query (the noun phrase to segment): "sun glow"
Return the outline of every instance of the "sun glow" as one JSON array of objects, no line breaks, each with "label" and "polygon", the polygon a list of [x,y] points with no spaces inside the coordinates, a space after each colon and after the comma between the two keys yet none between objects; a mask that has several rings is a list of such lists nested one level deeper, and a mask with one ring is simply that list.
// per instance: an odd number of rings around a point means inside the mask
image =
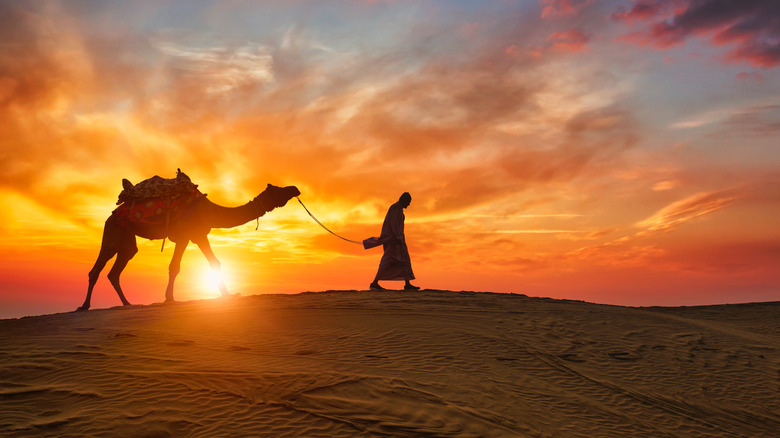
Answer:
[{"label": "sun glow", "polygon": [[219,271],[216,271],[210,268],[206,268],[203,274],[202,287],[203,292],[210,296],[215,295],[219,295],[219,289],[221,280],[228,287],[233,284],[231,277],[227,271],[223,268]]}]

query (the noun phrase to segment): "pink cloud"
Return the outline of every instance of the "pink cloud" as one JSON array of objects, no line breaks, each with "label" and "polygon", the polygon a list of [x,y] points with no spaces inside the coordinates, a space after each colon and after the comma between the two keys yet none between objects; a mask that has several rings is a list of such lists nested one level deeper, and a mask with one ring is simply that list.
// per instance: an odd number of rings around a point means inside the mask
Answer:
[{"label": "pink cloud", "polygon": [[646,21],[669,18],[669,17],[683,12],[687,9],[685,0],[637,0],[634,5],[630,10],[626,11],[622,9],[612,14],[612,18],[618,21],[625,21],[631,23],[639,21]]},{"label": "pink cloud", "polygon": [[727,60],[736,62],[745,61],[756,67],[769,68],[780,65],[780,43],[775,43],[773,47],[769,48],[761,44],[751,44],[742,45],[728,53]]},{"label": "pink cloud", "polygon": [[655,0],[638,0],[630,11],[619,11],[612,15],[614,19],[628,23],[649,22],[649,27],[638,32],[633,32],[618,38],[618,40],[664,49],[680,45],[693,37],[708,38],[714,46],[733,46],[724,59],[730,62],[744,62],[758,67],[769,68],[780,65],[780,22],[776,17],[780,16],[780,3],[775,0],[754,0],[727,2],[716,0],[677,0],[666,2]]},{"label": "pink cloud", "polygon": [[510,45],[504,49],[504,53],[509,57],[514,58],[520,58],[524,57],[534,59],[543,57],[543,47],[537,47],[521,48],[516,45]]},{"label": "pink cloud", "polygon": [[558,32],[551,34],[547,39],[553,43],[553,49],[555,50],[567,52],[579,52],[588,50],[587,44],[589,40],[589,37],[581,31],[576,29],[571,29],[564,32]]},{"label": "pink cloud", "polygon": [[658,14],[659,4],[653,1],[641,1],[636,3],[632,9],[628,11],[620,11],[613,14],[612,17],[617,20],[624,20],[630,22],[638,20],[642,21],[651,19]]},{"label": "pink cloud", "polygon": [[543,7],[541,17],[544,19],[551,19],[559,16],[576,15],[581,10],[591,4],[594,0],[542,0],[541,3]]}]

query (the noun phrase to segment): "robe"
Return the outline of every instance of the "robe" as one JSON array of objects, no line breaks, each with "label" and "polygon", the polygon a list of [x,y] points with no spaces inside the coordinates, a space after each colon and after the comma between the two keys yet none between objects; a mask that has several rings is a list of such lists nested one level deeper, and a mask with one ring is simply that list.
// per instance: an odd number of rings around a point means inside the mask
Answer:
[{"label": "robe", "polygon": [[407,245],[405,241],[404,232],[404,224],[405,216],[400,202],[391,205],[387,213],[382,228],[380,236],[368,238],[363,241],[364,248],[367,249],[382,245],[384,253],[379,265],[378,272],[376,280],[411,280],[415,279],[412,269]]}]

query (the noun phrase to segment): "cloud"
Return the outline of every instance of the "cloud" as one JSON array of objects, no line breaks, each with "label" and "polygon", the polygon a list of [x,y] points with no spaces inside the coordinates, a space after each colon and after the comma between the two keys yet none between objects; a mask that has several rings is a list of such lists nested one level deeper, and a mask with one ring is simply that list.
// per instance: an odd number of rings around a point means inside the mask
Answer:
[{"label": "cloud", "polygon": [[683,120],[674,123],[670,127],[677,129],[697,128],[715,123],[721,122],[735,112],[735,108],[728,108],[719,108],[708,110],[702,113],[691,116]]},{"label": "cloud", "polygon": [[681,225],[696,218],[707,215],[724,208],[732,203],[736,200],[736,195],[730,190],[707,192],[698,193],[681,200],[675,202],[665,207],[650,217],[637,223],[637,226],[651,232],[670,232],[677,228]]},{"label": "cloud", "polygon": [[609,265],[634,266],[646,266],[650,260],[658,261],[669,257],[668,249],[657,246],[658,237],[673,232],[684,224],[714,213],[731,205],[745,195],[734,189],[719,190],[697,193],[669,204],[647,218],[636,223],[633,227],[621,229],[611,229],[603,235],[610,235],[616,233],[623,233],[623,237],[613,238],[605,242],[576,249],[565,254],[565,258]]},{"label": "cloud", "polygon": [[631,9],[627,10],[621,5],[618,11],[612,14],[613,19],[619,21],[625,21],[631,23],[639,21],[648,21],[661,18],[666,19],[678,13],[684,12],[686,8],[686,0],[635,0],[634,5]]},{"label": "cloud", "polygon": [[[268,184],[298,185],[315,208],[328,212],[353,211],[356,221],[375,220],[401,191],[412,191],[419,216],[460,213],[514,198],[532,188],[566,184],[579,177],[599,173],[616,164],[620,155],[637,141],[629,110],[615,106],[614,83],[602,80],[597,72],[549,75],[543,72],[548,61],[506,55],[507,42],[547,38],[547,29],[516,25],[518,16],[497,18],[468,38],[457,36],[462,22],[423,23],[392,44],[373,50],[338,51],[328,37],[301,24],[285,26],[269,37],[241,40],[177,29],[142,31],[128,27],[116,32],[62,9],[54,35],[47,30],[54,22],[49,10],[15,11],[34,18],[10,20],[4,29],[22,49],[14,57],[0,58],[14,81],[30,80],[24,88],[0,82],[0,91],[16,109],[2,113],[6,143],[29,147],[2,148],[2,188],[15,190],[68,218],[75,218],[84,206],[102,202],[107,215],[125,177],[135,182],[153,175],[172,177],[177,166],[189,174],[214,201],[231,206],[248,200]],[[549,42],[567,50],[582,50],[589,37],[573,28],[557,35]],[[534,194],[523,200],[524,205],[545,197]]]},{"label": "cloud", "polygon": [[542,8],[541,17],[544,19],[552,19],[558,17],[576,15],[581,10],[594,3],[594,0],[541,0]]},{"label": "cloud", "polygon": [[639,0],[630,11],[620,11],[613,14],[613,18],[630,23],[649,22],[649,28],[622,36],[621,40],[663,49],[681,45],[691,37],[708,37],[711,45],[731,47],[725,59],[740,62],[746,62],[757,67],[771,68],[780,65],[780,21],[776,19],[780,14],[780,3],[774,0],[749,0],[732,2],[716,0],[677,0],[669,2],[652,0]]},{"label": "cloud", "polygon": [[[110,139],[113,135],[110,131],[101,129],[81,129],[74,127],[72,96],[81,96],[80,105],[87,108],[92,102],[94,71],[82,41],[72,32],[73,23],[66,16],[56,21],[46,14],[26,4],[0,3],[0,33],[4,46],[0,54],[0,124],[4,127],[0,134],[0,187],[26,193],[42,200],[54,209],[68,203],[58,196],[66,185],[77,183],[92,171],[86,166],[105,155],[96,140]],[[61,168],[62,164],[76,162],[85,167],[76,181],[63,181],[61,186],[44,187],[42,183]]]},{"label": "cloud", "polygon": [[657,191],[663,191],[670,190],[676,187],[679,183],[678,181],[670,180],[663,180],[665,181],[660,181],[654,184],[652,188],[652,190]]},{"label": "cloud", "polygon": [[715,126],[720,136],[732,136],[736,135],[743,136],[747,134],[759,136],[773,136],[780,132],[780,124],[777,120],[780,115],[780,104],[772,99],[764,99],[739,106],[730,106],[712,109],[689,117],[671,125],[672,128],[679,129],[701,128],[711,126]]},{"label": "cloud", "polygon": [[575,29],[571,29],[564,32],[558,32],[551,34],[547,40],[553,43],[552,49],[565,52],[574,52],[587,51],[588,47],[587,44],[590,38],[580,30]]},{"label": "cloud", "polygon": [[174,42],[152,39],[152,45],[167,55],[175,59],[178,68],[185,72],[186,77],[198,83],[206,93],[221,93],[239,90],[259,84],[274,82],[273,60],[268,48],[261,45],[247,44],[237,47],[223,47],[193,48],[179,45]]}]

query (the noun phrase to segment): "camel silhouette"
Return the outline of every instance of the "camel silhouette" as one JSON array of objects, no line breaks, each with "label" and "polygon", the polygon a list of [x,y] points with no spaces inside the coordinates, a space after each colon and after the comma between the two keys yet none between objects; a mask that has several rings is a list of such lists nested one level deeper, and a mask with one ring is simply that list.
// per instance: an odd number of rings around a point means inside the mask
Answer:
[{"label": "camel silhouette", "polygon": [[[89,284],[85,301],[76,311],[89,310],[93,290],[101,271],[109,260],[116,255],[116,259],[112,268],[108,274],[108,279],[117,293],[123,305],[130,305],[123,292],[119,281],[120,275],[128,263],[137,252],[136,236],[151,239],[168,239],[176,244],[169,268],[169,279],[165,295],[166,301],[174,301],[174,281],[180,270],[181,260],[189,242],[195,243],[207,259],[212,269],[219,273],[221,264],[215,256],[210,246],[208,235],[213,228],[232,228],[261,217],[275,208],[284,206],[291,198],[301,195],[296,186],[279,187],[268,184],[267,188],[250,202],[238,207],[223,207],[212,202],[204,196],[195,201],[181,217],[167,224],[157,224],[139,223],[121,224],[116,215],[112,214],[105,223],[100,252],[93,268],[89,273]],[[224,283],[220,278],[218,288],[223,296],[229,295]]]}]

